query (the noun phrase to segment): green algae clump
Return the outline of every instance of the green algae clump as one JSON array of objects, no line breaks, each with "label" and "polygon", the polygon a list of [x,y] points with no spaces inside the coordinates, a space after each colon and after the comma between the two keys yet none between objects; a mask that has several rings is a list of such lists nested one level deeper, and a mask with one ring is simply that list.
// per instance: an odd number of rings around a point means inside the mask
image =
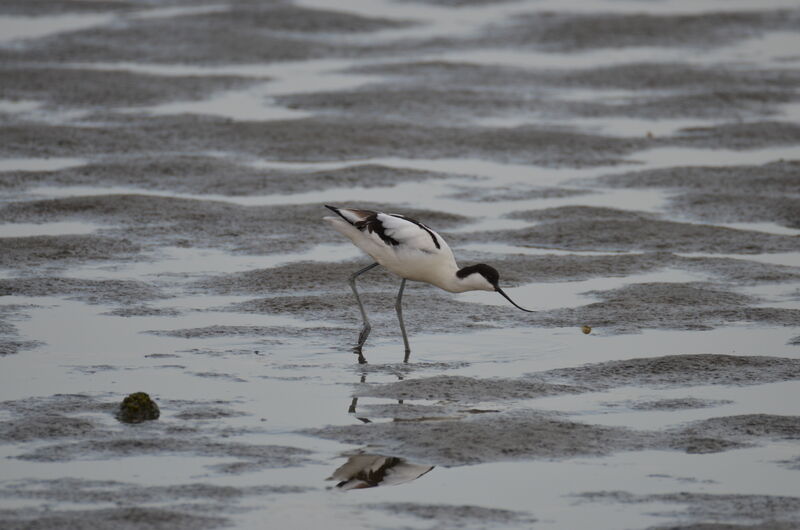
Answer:
[{"label": "green algae clump", "polygon": [[131,394],[124,398],[120,405],[116,416],[119,421],[126,423],[140,423],[145,421],[158,419],[160,415],[160,411],[156,403],[150,397],[146,392],[137,392]]}]

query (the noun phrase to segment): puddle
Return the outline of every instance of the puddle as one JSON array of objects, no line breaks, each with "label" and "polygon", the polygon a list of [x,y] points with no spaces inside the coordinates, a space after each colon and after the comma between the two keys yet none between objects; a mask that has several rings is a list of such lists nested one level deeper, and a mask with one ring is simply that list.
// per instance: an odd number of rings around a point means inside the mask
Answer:
[{"label": "puddle", "polygon": [[254,167],[285,169],[300,169],[331,170],[359,164],[375,164],[393,167],[434,171],[459,175],[471,175],[489,178],[486,187],[518,182],[525,182],[543,186],[554,186],[571,179],[586,178],[634,169],[639,170],[673,167],[678,160],[681,166],[726,166],[763,164],[783,159],[790,160],[797,158],[797,148],[790,146],[741,151],[722,149],[703,149],[684,147],[660,147],[633,153],[630,157],[634,167],[604,166],[585,168],[554,168],[523,164],[503,163],[486,160],[465,158],[409,159],[385,157],[343,162],[295,163],[264,160],[254,163]]},{"label": "puddle", "polygon": [[[45,16],[28,16],[0,15],[0,44],[8,44],[15,41],[33,39],[51,36],[61,33],[78,31],[100,26],[106,26],[119,19],[119,15],[115,14],[95,13],[84,13],[80,14],[65,14]],[[228,9],[226,5],[208,5],[204,6],[155,8],[129,14],[129,18],[147,19],[194,15],[224,11]]]},{"label": "puddle", "polygon": [[[766,9],[782,9],[791,8],[797,6],[790,0],[767,0],[756,5],[746,0],[734,0],[730,1],[708,0],[697,1],[685,0],[666,0],[655,5],[647,7],[647,12],[654,14],[699,14],[709,12],[736,12],[759,11]],[[642,4],[635,0],[603,0],[592,4],[588,4],[579,0],[560,1],[556,0],[546,0],[533,3],[536,9],[543,11],[561,11],[593,13],[599,11],[615,13],[642,13]]]},{"label": "puddle", "polygon": [[[63,124],[72,122],[76,122],[86,117],[87,112],[82,110],[72,109],[68,110],[64,109],[45,108],[43,103],[38,101],[20,101],[0,100],[0,114],[6,113],[13,114],[16,118],[27,121],[52,124]],[[0,160],[0,165],[4,162]]]},{"label": "puddle", "polygon": [[264,87],[256,87],[242,91],[224,92],[204,101],[168,103],[143,109],[128,109],[127,112],[136,113],[144,112],[155,115],[196,114],[218,116],[238,121],[272,121],[292,119],[300,119],[310,116],[310,113],[290,109],[272,103]]},{"label": "puddle", "polygon": [[413,39],[418,40],[444,35],[451,37],[468,36],[477,32],[484,26],[492,22],[501,22],[519,11],[518,2],[502,2],[484,6],[479,2],[473,5],[467,4],[456,10],[443,6],[414,2],[405,2],[399,3],[386,0],[353,0],[343,4],[334,0],[300,0],[298,4],[309,8],[338,10],[361,16],[373,16],[378,12],[383,17],[404,21],[409,20],[418,23],[408,28],[398,29],[386,29],[368,37],[350,37],[351,40],[374,44],[376,40],[386,43],[399,42]]},{"label": "puddle", "polygon": [[761,307],[782,307],[792,309],[800,309],[800,283],[783,283],[771,286],[762,286],[761,288],[749,287],[742,288],[742,292],[747,293],[755,297],[762,299]]},{"label": "puddle", "polygon": [[0,237],[20,237],[43,236],[53,236],[65,234],[89,234],[106,227],[102,225],[86,222],[55,222],[39,224],[27,223],[0,224]]},{"label": "puddle", "polygon": [[85,165],[87,160],[80,158],[56,157],[49,157],[47,158],[4,158],[0,159],[0,171],[10,172],[11,171],[54,171]]},{"label": "puddle", "polygon": [[800,266],[800,253],[796,252],[778,252],[780,253],[756,254],[744,256],[739,254],[724,254],[696,253],[677,253],[676,255],[689,258],[696,257],[700,258],[709,257],[737,259],[741,259],[763,263],[793,267]]},{"label": "puddle", "polygon": [[782,105],[780,108],[780,114],[782,118],[792,122],[796,122],[800,121],[800,103],[789,103],[791,104]]},{"label": "puddle", "polygon": [[531,223],[523,221],[511,219],[505,219],[487,218],[471,223],[470,223],[458,228],[452,229],[448,232],[455,233],[467,233],[477,231],[502,230],[512,230],[529,226]]},{"label": "puddle", "polygon": [[615,117],[581,118],[562,118],[555,121],[539,116],[511,116],[507,117],[494,117],[476,120],[476,126],[489,127],[512,128],[529,125],[549,125],[561,127],[571,127],[577,130],[585,130],[600,134],[628,137],[671,136],[686,128],[695,127],[711,126],[717,124],[717,120],[663,119],[644,119]]},{"label": "puddle", "polygon": [[22,16],[0,15],[0,44],[7,45],[15,41],[40,38],[65,32],[76,31],[109,24],[116,19],[115,15],[101,14],[66,14],[62,15],[42,16]]},{"label": "puddle", "polygon": [[773,234],[795,236],[800,236],[800,229],[782,226],[775,223],[768,223],[731,223],[716,225],[741,230],[745,230]]},{"label": "puddle", "polygon": [[[541,209],[572,205],[604,207],[630,208],[635,211],[646,210],[660,211],[666,206],[668,194],[664,190],[652,189],[620,189],[612,191],[588,195],[577,198],[530,199],[517,201],[505,201],[473,203],[469,206],[472,215],[490,217],[460,229],[455,232],[475,231],[480,229],[517,228],[532,224],[511,219],[498,219],[494,212],[521,210],[533,208]],[[451,193],[449,183],[435,182],[416,183],[412,182],[388,187],[373,187],[365,188],[353,187],[329,189],[325,191],[325,202],[350,205],[366,202],[383,203],[389,195],[395,204],[405,203],[411,207],[460,214],[464,207],[463,201],[441,198]],[[314,204],[319,202],[321,194],[317,191],[305,193],[255,196],[198,195],[194,194],[155,192],[140,188],[120,187],[102,188],[81,186],[61,187],[44,186],[30,190],[32,195],[43,198],[57,198],[129,194],[223,202],[245,206],[265,206],[285,204]],[[426,190],[427,195],[422,198],[420,190]],[[321,218],[325,212],[321,211]]]},{"label": "puddle", "polygon": [[491,66],[495,65],[528,69],[538,68],[577,69],[644,62],[659,62],[668,63],[679,61],[684,54],[680,51],[668,48],[645,47],[637,48],[628,47],[623,49],[605,49],[594,51],[582,51],[565,53],[547,52],[532,50],[497,49],[481,49],[469,52],[463,51],[449,52],[441,55],[438,59],[450,62],[459,62]]},{"label": "puddle", "polygon": [[500,254],[544,255],[549,255],[566,256],[570,255],[583,256],[600,256],[617,255],[622,253],[613,253],[596,251],[574,250],[563,250],[554,248],[538,247],[524,247],[512,245],[491,243],[462,244],[459,248],[463,250],[481,252],[488,252]]},{"label": "puddle", "polygon": [[[800,35],[792,32],[772,31],[762,36],[744,40],[734,44],[724,49],[713,52],[705,60],[715,60],[720,63],[722,58],[730,62],[746,63],[757,65],[762,68],[780,68],[793,67],[792,63],[797,61],[797,57],[790,51],[795,49],[800,43]],[[701,54],[688,59],[693,62],[702,61]]]},{"label": "puddle", "polygon": [[[545,397],[537,399],[534,406],[565,413],[598,424],[610,426],[627,426],[642,430],[664,429],[679,426],[684,423],[717,417],[760,413],[791,416],[794,412],[784,398],[800,390],[800,382],[793,381],[735,388],[720,386],[693,386],[689,388],[655,390],[649,389],[643,393],[641,389],[622,387],[608,391],[588,394],[563,396],[559,398]],[[720,404],[709,407],[667,410],[632,410],[631,405],[646,400],[656,403],[660,400],[680,400],[688,397],[697,400]]]},{"label": "puddle", "polygon": [[270,80],[263,89],[266,95],[309,93],[325,90],[341,90],[353,88],[379,78],[378,76],[348,73],[343,72],[359,63],[344,59],[319,59],[303,61],[290,61],[271,63],[202,65],[182,64],[158,64],[123,62],[117,63],[68,63],[64,67],[83,69],[93,69],[109,71],[127,71],[135,73],[163,76],[180,76],[184,77],[199,76],[226,76],[243,77]]},{"label": "puddle", "polygon": [[277,254],[263,256],[235,255],[216,249],[169,247],[160,249],[152,261],[131,263],[123,266],[91,265],[70,270],[70,278],[91,278],[124,279],[132,277],[142,278],[149,276],[173,276],[184,279],[188,276],[198,276],[216,274],[223,270],[228,274],[238,272],[275,267],[289,263],[303,261],[337,262],[347,260],[362,256],[361,251],[354,247],[335,244],[322,244],[302,252]]},{"label": "puddle", "polygon": [[270,121],[300,119],[314,115],[312,113],[287,107],[276,103],[273,98],[280,95],[309,93],[324,90],[341,90],[352,89],[379,78],[379,76],[360,75],[342,72],[357,64],[352,61],[331,59],[304,61],[292,61],[266,64],[220,65],[196,65],[176,64],[172,65],[137,63],[73,63],[65,66],[71,68],[90,69],[108,71],[125,71],[143,74],[165,76],[236,76],[269,79],[264,84],[242,90],[222,91],[205,100],[171,102],[155,106],[121,109],[119,111],[134,114],[144,112],[150,115],[160,116],[190,114],[217,116],[239,121]]},{"label": "puddle", "polygon": [[[783,31],[772,31],[759,36],[737,42],[730,46],[713,48],[697,53],[666,46],[660,47],[631,46],[618,48],[604,48],[597,50],[561,52],[544,52],[533,49],[496,49],[486,48],[468,51],[454,51],[428,57],[428,60],[440,60],[493,66],[498,65],[521,68],[576,69],[585,69],[616,65],[643,63],[686,63],[698,65],[717,65],[723,63],[756,66],[760,68],[783,68],[790,67],[796,56],[787,50],[795,50],[800,42],[800,37],[795,33]],[[715,2],[714,13],[730,5]],[[596,4],[583,4],[593,10]],[[635,11],[640,11],[642,7],[633,1],[637,6]],[[606,5],[621,5],[615,2]],[[557,11],[564,11],[560,5]],[[648,6],[649,13],[653,6]]]},{"label": "puddle", "polygon": [[[672,188],[617,188],[593,177],[694,165],[681,179],[721,177],[704,170],[798,159],[793,124],[800,107],[787,96],[768,108],[782,126],[697,119],[648,120],[632,115],[558,119],[505,109],[470,124],[448,110],[408,125],[401,105],[393,116],[344,110],[351,122],[320,109],[282,106],[278,97],[354,90],[389,80],[368,67],[433,61],[437,72],[477,64],[563,72],[642,63],[657,76],[676,67],[792,77],[800,60],[798,34],[785,30],[771,10],[796,8],[796,0],[666,1],[646,6],[635,0],[580,1],[426,2],[304,0],[278,12],[219,4],[35,17],[0,16],[2,51],[12,63],[38,68],[116,71],[174,77],[161,87],[142,86],[123,99],[106,91],[90,118],[75,104],[52,109],[32,97],[0,99],[9,153],[0,166],[12,185],[29,173],[89,167],[48,177],[4,200],[86,198],[14,210],[29,215],[0,225],[6,269],[0,272],[0,439],[0,503],[9,522],[46,520],[55,528],[125,519],[189,529],[204,525],[377,528],[653,528],[680,525],[797,523],[790,495],[797,481],[796,413],[787,397],[800,392],[797,380],[800,252],[791,252],[791,202],[784,219],[733,214],[720,224],[694,224],[698,252],[676,254],[666,231],[685,228],[685,218],[675,218]],[[321,238],[321,202],[412,211],[449,238],[458,257],[474,253],[497,265],[511,298],[537,313],[520,313],[494,292],[451,294],[409,284],[404,309],[413,354],[406,365],[394,309],[397,281],[377,272],[358,282],[373,325],[362,366],[351,351],[362,322],[346,280],[366,258],[345,240]],[[159,421],[121,427],[107,407],[139,389],[150,393],[162,409]],[[637,91],[597,88],[587,85],[541,93],[559,104],[623,104],[637,98]],[[639,39],[658,15],[668,21],[714,12],[687,43]],[[599,249],[592,240],[619,220],[619,238],[637,228],[655,231],[653,247],[630,244],[626,253]],[[792,163],[764,171],[765,192],[792,199]],[[539,43],[503,32],[554,28],[553,20],[576,25],[571,52],[563,32]],[[631,22],[610,48],[594,47],[593,16],[601,23]],[[511,245],[489,232],[518,232],[546,225],[557,227],[530,246]],[[716,254],[726,227],[741,230],[741,251],[782,250],[771,254]],[[491,439],[503,428],[511,441],[527,432],[553,443],[531,448],[524,440],[503,454]],[[491,436],[483,447],[435,445],[472,434]],[[203,91],[192,102],[192,76],[213,78],[220,92]],[[731,101],[731,112],[760,115],[763,106],[746,98]],[[168,22],[177,29],[156,42],[146,37],[166,18],[192,16]],[[411,393],[400,402],[388,389],[433,387],[430,396]],[[28,40],[102,26],[58,39],[64,49]],[[13,443],[17,421],[44,435]],[[592,232],[576,245],[596,250],[568,250],[575,228]],[[281,188],[284,171],[316,172]],[[198,26],[215,38],[213,51],[195,41]],[[727,33],[717,40],[702,36],[718,19]],[[708,84],[696,89],[710,98],[727,87]],[[226,85],[223,76],[252,80],[249,87]],[[45,152],[92,157],[35,158]],[[344,432],[340,442],[312,434]],[[236,138],[212,147],[204,138]],[[647,95],[668,96],[656,82]],[[110,194],[140,194],[150,198],[101,197]],[[172,103],[133,108],[137,101]],[[235,18],[242,33],[226,31]],[[513,132],[527,124],[530,137]]]},{"label": "puddle", "polygon": [[38,102],[34,101],[0,100],[0,113],[24,113],[36,110],[42,105]]},{"label": "puddle", "polygon": [[188,6],[178,6],[148,9],[141,11],[132,13],[129,18],[140,19],[169,18],[173,17],[198,15],[218,13],[224,12],[230,9],[228,5],[224,4],[210,5]]},{"label": "puddle", "polygon": [[[458,339],[439,335],[417,335],[413,337],[415,362],[451,362],[469,360],[470,365],[457,370],[455,374],[476,377],[515,377],[519,374],[532,373],[563,367],[573,367],[621,359],[664,356],[678,353],[712,352],[733,355],[763,355],[766,350],[772,355],[793,358],[800,357],[796,347],[787,344],[794,332],[790,328],[737,325],[703,331],[645,330],[637,334],[625,335],[605,334],[603,330],[595,328],[590,335],[585,335],[579,327],[541,329],[531,328],[498,329],[462,333]],[[373,362],[388,361],[401,358],[396,344],[382,342],[373,348]],[[630,397],[637,393],[646,393],[650,390],[632,388]],[[446,349],[447,342],[458,347],[456,352]]]},{"label": "puddle", "polygon": [[[504,289],[511,298],[524,307],[537,311],[580,306],[595,302],[600,299],[584,294],[592,291],[604,291],[616,289],[633,284],[655,282],[678,283],[707,281],[711,278],[706,274],[700,274],[679,270],[665,270],[649,273],[620,277],[599,278],[583,281],[544,283],[539,283]],[[506,301],[494,293],[476,291],[456,295],[459,300],[474,303],[498,306],[508,305]]]},{"label": "puddle", "polygon": [[723,149],[709,149],[675,148],[670,147],[658,148],[637,153],[633,157],[635,161],[641,163],[643,166],[635,169],[653,169],[675,166],[676,161],[680,161],[680,166],[714,166],[712,167],[743,165],[758,165],[780,160],[793,160],[798,158],[798,151],[796,147],[789,146],[747,150],[742,151]]}]

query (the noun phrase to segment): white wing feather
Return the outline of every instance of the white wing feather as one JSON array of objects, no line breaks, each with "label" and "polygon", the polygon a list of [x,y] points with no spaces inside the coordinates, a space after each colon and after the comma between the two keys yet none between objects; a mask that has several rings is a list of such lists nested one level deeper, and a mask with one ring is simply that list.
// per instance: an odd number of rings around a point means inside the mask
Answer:
[{"label": "white wing feather", "polygon": [[433,253],[439,251],[443,241],[441,237],[433,231],[428,228],[398,216],[382,213],[378,213],[377,217],[383,226],[385,234],[395,240],[403,246],[409,249],[415,249],[424,252]]}]

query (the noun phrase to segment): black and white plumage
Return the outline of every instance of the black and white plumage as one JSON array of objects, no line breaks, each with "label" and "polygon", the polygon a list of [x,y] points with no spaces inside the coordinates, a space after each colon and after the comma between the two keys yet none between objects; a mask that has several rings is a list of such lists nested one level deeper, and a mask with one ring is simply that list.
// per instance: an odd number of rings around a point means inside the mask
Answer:
[{"label": "black and white plumage", "polygon": [[358,454],[350,457],[347,462],[334,471],[333,475],[327,480],[338,480],[336,487],[345,490],[369,488],[380,486],[388,486],[401,484],[415,480],[432,470],[434,466],[414,464],[402,458],[385,456],[373,454]]},{"label": "black and white plumage", "polygon": [[475,290],[496,291],[506,298],[516,307],[524,311],[531,311],[517,305],[499,286],[499,273],[489,265],[479,264],[459,268],[452,251],[446,242],[439,234],[420,222],[400,214],[390,214],[368,210],[351,208],[341,208],[325,205],[338,216],[324,218],[335,230],[347,237],[360,249],[373,258],[375,262],[350,276],[350,284],[361,311],[364,324],[355,350],[359,355],[359,362],[365,362],[361,350],[371,328],[354,282],[358,276],[379,265],[402,278],[401,284],[396,303],[396,309],[404,341],[407,361],[410,353],[410,348],[403,320],[401,302],[406,280],[425,282],[450,292],[457,293]]}]

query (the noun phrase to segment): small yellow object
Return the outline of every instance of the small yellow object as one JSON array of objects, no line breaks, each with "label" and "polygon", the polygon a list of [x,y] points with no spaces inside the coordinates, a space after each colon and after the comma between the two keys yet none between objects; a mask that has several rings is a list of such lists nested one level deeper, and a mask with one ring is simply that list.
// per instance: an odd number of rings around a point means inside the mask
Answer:
[{"label": "small yellow object", "polygon": [[590,334],[592,330],[592,328],[591,327],[587,325],[583,325],[581,328],[582,332],[585,334]]}]

